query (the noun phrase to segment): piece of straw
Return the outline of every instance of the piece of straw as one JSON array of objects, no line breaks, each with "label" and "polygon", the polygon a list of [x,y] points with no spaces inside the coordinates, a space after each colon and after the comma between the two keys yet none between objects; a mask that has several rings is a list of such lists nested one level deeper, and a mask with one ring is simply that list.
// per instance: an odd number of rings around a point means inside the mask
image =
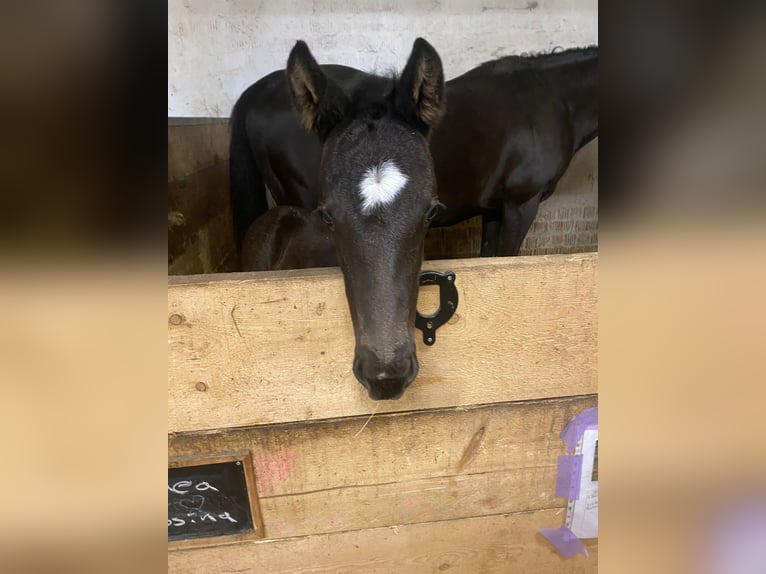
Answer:
[{"label": "piece of straw", "polygon": [[359,431],[354,435],[355,439],[366,427],[374,415],[376,413],[379,406],[379,403],[375,405],[375,408]]}]

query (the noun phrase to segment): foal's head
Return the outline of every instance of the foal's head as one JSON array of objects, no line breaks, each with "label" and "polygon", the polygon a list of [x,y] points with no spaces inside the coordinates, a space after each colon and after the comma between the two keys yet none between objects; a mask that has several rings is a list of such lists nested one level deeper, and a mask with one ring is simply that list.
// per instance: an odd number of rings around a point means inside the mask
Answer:
[{"label": "foal's head", "polygon": [[441,61],[435,49],[423,39],[417,39],[405,68],[399,78],[387,79],[371,76],[345,91],[324,74],[303,42],[297,42],[290,55],[287,70],[288,83],[295,108],[304,127],[316,133],[322,143],[319,208],[325,221],[332,229],[353,323],[356,343],[353,371],[372,399],[398,399],[419,372],[414,341],[414,326],[419,278],[426,231],[439,206],[428,142],[429,133],[444,111],[444,82]]}]

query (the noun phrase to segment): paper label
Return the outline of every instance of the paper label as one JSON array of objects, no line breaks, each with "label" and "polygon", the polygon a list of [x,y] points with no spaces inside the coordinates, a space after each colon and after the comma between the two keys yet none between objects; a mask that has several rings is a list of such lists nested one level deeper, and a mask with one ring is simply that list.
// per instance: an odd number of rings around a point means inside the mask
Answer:
[{"label": "paper label", "polygon": [[582,468],[580,477],[579,494],[576,500],[570,500],[567,509],[566,526],[580,539],[598,538],[598,428],[592,428],[584,431],[582,438],[578,441],[575,453],[582,455]]}]

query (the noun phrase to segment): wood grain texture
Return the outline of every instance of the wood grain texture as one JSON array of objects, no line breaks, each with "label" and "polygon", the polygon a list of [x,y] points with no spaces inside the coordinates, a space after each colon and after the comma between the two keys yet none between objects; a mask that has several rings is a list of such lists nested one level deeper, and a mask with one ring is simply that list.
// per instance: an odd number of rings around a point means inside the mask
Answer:
[{"label": "wood grain texture", "polygon": [[424,249],[426,258],[431,259],[449,259],[479,257],[481,245],[482,225],[481,217],[475,217],[448,227],[429,228],[426,236]]},{"label": "wood grain texture", "polygon": [[[169,278],[168,296],[168,411],[170,432],[227,428],[368,414],[374,410],[389,412],[588,394],[597,392],[596,254],[526,257],[425,262],[423,269],[454,270],[460,297],[459,308],[449,323],[438,331],[436,345],[427,348],[416,331],[421,374],[399,401],[372,402],[351,372],[354,340],[341,275],[338,269],[234,274],[223,279],[209,276]],[[429,307],[425,298],[436,295],[423,289],[420,309]]]},{"label": "wood grain texture", "polygon": [[173,457],[241,449],[251,451],[266,537],[273,538],[361,529],[396,524],[406,524],[566,506],[566,500],[554,496],[558,456],[567,453],[559,434],[574,415],[597,404],[596,396],[578,397],[404,413],[376,414],[358,436],[366,417],[256,427],[219,432],[171,435],[168,450]]},{"label": "wood grain texture", "polygon": [[206,270],[212,272],[224,272],[239,268],[232,228],[232,216],[227,206],[211,213],[215,214],[212,219],[202,221],[189,219],[183,214],[180,225],[169,225],[168,234],[168,275],[181,275]]},{"label": "wood grain texture", "polygon": [[219,163],[228,163],[229,153],[229,132],[228,123],[219,119],[212,118],[207,121],[203,120],[193,124],[168,126],[168,182],[182,180],[194,173]]},{"label": "wood grain texture", "polygon": [[168,274],[184,274],[229,271],[233,256],[236,252],[229,195],[228,144],[228,125],[219,122],[199,125],[170,126],[168,132]]},{"label": "wood grain texture", "polygon": [[[229,214],[229,228],[232,229],[230,210],[229,187],[229,170],[227,162],[221,161],[215,164],[190,175],[181,180],[168,183],[169,211],[182,213],[188,226],[193,229],[209,222],[222,212]],[[233,242],[233,238],[228,241]]]},{"label": "wood grain texture", "polygon": [[562,509],[540,511],[389,527],[280,540],[247,542],[224,546],[174,551],[168,553],[168,571],[173,573],[208,574],[221,572],[289,574],[316,574],[369,573],[414,574],[451,572],[472,574],[485,573],[585,574],[598,572],[597,540],[584,541],[590,556],[578,555],[565,561],[538,532],[540,528],[560,526],[565,515]]}]

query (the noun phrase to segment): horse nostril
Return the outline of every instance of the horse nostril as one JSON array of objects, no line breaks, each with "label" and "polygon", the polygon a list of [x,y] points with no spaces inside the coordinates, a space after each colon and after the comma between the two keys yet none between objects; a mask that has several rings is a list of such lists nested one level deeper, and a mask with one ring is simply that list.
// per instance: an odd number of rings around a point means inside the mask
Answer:
[{"label": "horse nostril", "polygon": [[388,385],[384,384],[382,385],[377,385],[369,387],[368,390],[369,397],[374,400],[397,400],[403,395],[405,386],[401,384]]},{"label": "horse nostril", "polygon": [[352,369],[356,379],[369,391],[371,386],[364,375],[362,364],[358,357],[355,357],[353,363],[353,367]]},{"label": "horse nostril", "polygon": [[401,397],[406,389],[416,378],[418,371],[418,362],[411,344],[409,348],[401,347],[387,360],[382,359],[382,354],[366,347],[357,347],[353,363],[353,372],[357,379],[367,390],[371,399],[376,400],[395,400]]}]

